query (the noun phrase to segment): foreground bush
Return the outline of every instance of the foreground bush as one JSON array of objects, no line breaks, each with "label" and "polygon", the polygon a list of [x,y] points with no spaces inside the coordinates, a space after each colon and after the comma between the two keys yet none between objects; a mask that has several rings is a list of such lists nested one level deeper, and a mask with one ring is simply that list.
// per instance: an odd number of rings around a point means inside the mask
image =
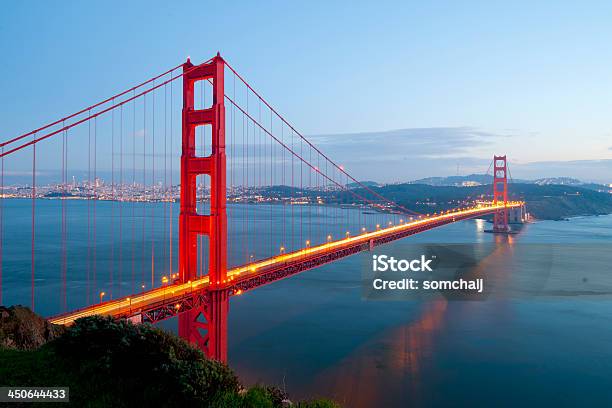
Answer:
[{"label": "foreground bush", "polygon": [[[194,348],[176,336],[148,325],[134,325],[126,321],[105,317],[95,316],[77,320],[73,326],[57,338],[32,351],[0,349],[0,386],[70,386],[71,405],[81,407],[239,407],[282,407],[286,396],[276,388],[259,386],[243,391],[236,376],[226,365],[207,359],[201,351]],[[327,401],[314,401],[296,405],[300,407],[336,407]]]}]

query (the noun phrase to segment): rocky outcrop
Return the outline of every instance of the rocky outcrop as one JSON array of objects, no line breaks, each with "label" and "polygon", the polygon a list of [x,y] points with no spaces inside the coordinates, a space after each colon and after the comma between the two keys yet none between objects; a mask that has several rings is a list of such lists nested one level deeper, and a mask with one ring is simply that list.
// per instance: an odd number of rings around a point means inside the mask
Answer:
[{"label": "rocky outcrop", "polygon": [[62,326],[52,324],[43,318],[35,314],[29,308],[18,305],[9,307],[0,306],[0,347],[21,350],[33,350],[54,339],[64,333],[66,329]]}]

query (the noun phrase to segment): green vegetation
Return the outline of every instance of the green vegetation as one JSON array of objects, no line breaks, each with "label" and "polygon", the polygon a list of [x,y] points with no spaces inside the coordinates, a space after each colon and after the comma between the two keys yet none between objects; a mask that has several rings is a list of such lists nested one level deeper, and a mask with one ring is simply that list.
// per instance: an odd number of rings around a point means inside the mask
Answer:
[{"label": "green vegetation", "polygon": [[[604,193],[581,187],[565,185],[544,185],[515,183],[509,185],[509,199],[526,201],[528,211],[537,219],[558,220],[574,216],[589,215],[600,215],[612,213],[612,194]],[[471,201],[481,199],[491,199],[492,191],[491,185],[485,185],[469,187],[439,186],[420,184],[395,184],[374,188],[379,194],[404,206],[421,213],[431,213],[464,205]],[[346,193],[341,199],[348,202],[351,198]],[[355,190],[360,194],[368,194],[364,191]]]},{"label": "green vegetation", "polygon": [[62,326],[54,325],[49,323],[43,318],[35,314],[29,309],[25,307],[17,306],[7,308],[0,305],[0,349],[5,348],[23,350],[33,350],[61,335],[66,329]]},{"label": "green vegetation", "polygon": [[[521,183],[509,183],[509,199],[526,201],[528,212],[537,219],[559,220],[575,216],[612,214],[612,194],[594,190],[603,186],[586,184],[580,185]],[[465,187],[455,186],[405,183],[380,186],[371,185],[370,188],[386,198],[414,211],[424,214],[470,205],[476,200],[492,200],[492,188],[491,184]],[[273,186],[262,191],[262,195],[278,199],[291,196],[309,197],[310,202],[316,202],[318,196],[327,204],[350,204],[355,202],[355,195],[349,192],[334,190],[302,190],[284,186]],[[360,188],[354,188],[353,192],[367,198],[373,198],[372,193]]]},{"label": "green vegetation", "polygon": [[[0,348],[0,386],[69,386],[71,405],[79,407],[224,407],[276,407],[289,406],[285,394],[273,387],[256,386],[246,390],[242,388],[235,374],[225,365],[206,358],[201,351],[191,346],[178,337],[145,324],[135,325],[123,320],[117,320],[107,317],[95,316],[78,320],[73,326],[54,339],[34,350],[23,350]],[[334,403],[322,400],[293,405],[299,407],[337,407]],[[6,326],[6,318],[1,322],[0,327]]]}]

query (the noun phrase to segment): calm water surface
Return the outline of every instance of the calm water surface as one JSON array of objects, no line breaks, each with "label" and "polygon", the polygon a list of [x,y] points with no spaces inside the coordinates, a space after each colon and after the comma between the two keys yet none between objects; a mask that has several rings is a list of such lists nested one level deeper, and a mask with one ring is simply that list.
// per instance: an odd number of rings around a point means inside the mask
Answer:
[{"label": "calm water surface", "polygon": [[[612,402],[612,301],[596,296],[539,296],[481,301],[376,302],[361,300],[359,273],[361,259],[370,254],[361,254],[260,289],[233,300],[230,330],[230,363],[246,381],[278,384],[293,395],[301,397],[319,395],[332,397],[350,407],[465,406],[609,406]],[[540,256],[546,264],[551,253],[543,243],[552,243],[609,245],[612,254],[612,216],[576,218],[568,222],[546,221],[528,225],[514,239],[514,243],[535,244],[527,264],[516,258],[505,270],[509,283]],[[475,219],[428,232],[390,245],[412,245],[416,242],[493,242],[494,236],[483,232],[484,222]],[[612,280],[612,266],[603,267],[596,259],[586,259],[580,267],[551,271],[557,274],[573,274],[592,267],[611,274],[603,277],[609,285]],[[564,267],[553,263],[553,269]]]},{"label": "calm water surface", "polygon": [[[469,406],[542,406],[609,406],[612,402],[612,301],[600,296],[582,295],[554,296],[522,296],[480,301],[451,301],[443,300],[392,302],[361,300],[361,264],[371,256],[365,252],[233,298],[230,306],[229,339],[230,364],[245,383],[277,384],[294,398],[331,397],[349,407]],[[505,239],[496,244],[503,250],[519,244],[534,245],[529,259],[522,259],[520,254],[505,253],[506,265],[500,282],[528,289],[531,281],[525,275],[535,260],[547,263],[551,255],[545,244],[609,245],[612,251],[612,216],[575,218],[568,222],[545,221],[528,225],[508,243]],[[5,200],[3,259],[3,304],[30,303],[30,208],[26,200]],[[58,252],[58,201],[41,200],[37,210],[36,310],[44,314],[56,313],[62,308],[58,299],[60,258],[49,255]],[[71,202],[69,230],[68,308],[80,306],[85,302],[87,229],[87,205]],[[480,219],[450,225],[390,244],[400,247],[428,243],[495,243],[495,237],[482,231],[489,226]],[[117,230],[101,222],[96,237],[97,272],[101,279],[118,261]],[[596,259],[585,259],[573,267],[552,263],[553,273],[585,283],[581,270],[597,269],[601,282],[612,285],[612,268]],[[132,291],[130,242],[124,248],[121,283],[115,270],[116,291],[126,294]],[[316,224],[337,234],[344,217],[312,209],[310,215]],[[241,228],[243,224],[238,205],[230,231],[238,237],[253,233]],[[286,209],[262,206],[258,211],[280,221]],[[155,243],[163,247],[168,231],[154,226]],[[238,246],[229,252],[234,262],[240,262],[244,249]],[[112,210],[108,203],[99,203],[97,210],[102,218]],[[123,241],[130,238],[130,220],[123,229]],[[177,322],[167,321],[162,326],[173,331]],[[163,203],[151,207],[163,217]],[[136,263],[134,267],[137,277],[145,267]],[[115,249],[113,260],[108,259],[109,248]],[[254,240],[262,247],[269,245],[265,240]],[[93,298],[99,288],[91,288],[89,296]],[[136,238],[133,246],[140,248],[140,241]],[[154,279],[165,272],[159,268]],[[129,214],[130,204],[123,208]]]}]

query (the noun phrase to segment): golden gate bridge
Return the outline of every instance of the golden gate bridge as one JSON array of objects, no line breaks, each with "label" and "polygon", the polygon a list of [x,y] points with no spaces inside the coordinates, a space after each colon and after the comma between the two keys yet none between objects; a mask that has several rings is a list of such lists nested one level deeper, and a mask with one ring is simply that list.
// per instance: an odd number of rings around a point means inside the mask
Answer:
[{"label": "golden gate bridge", "polygon": [[[178,316],[179,335],[201,348],[209,358],[227,361],[227,323],[230,298],[244,292],[407,236],[460,221],[493,214],[493,232],[508,233],[508,212],[524,203],[509,200],[506,156],[494,156],[492,200],[431,214],[416,213],[359,181],[307,139],[268,103],[220,54],[197,66],[189,60],[129,89],[54,122],[0,143],[1,154],[0,257],[6,262],[18,254],[7,245],[12,237],[29,234],[30,307],[36,310],[39,277],[36,272],[44,267],[53,271],[58,287],[54,304],[50,323],[71,324],[78,318],[98,314],[151,323]],[[30,198],[29,231],[14,231],[5,226],[5,202],[12,197],[6,181],[17,174],[28,174],[32,178],[17,189]],[[51,227],[42,222],[39,206],[42,198],[60,199]],[[68,286],[73,279],[84,283],[84,295],[70,293]],[[85,201],[86,215],[72,216],[77,198]],[[175,206],[175,170],[180,170],[178,217]],[[335,229],[316,220],[320,216],[333,219]],[[52,194],[40,184],[43,177],[55,188]],[[86,178],[78,186],[70,171]],[[281,217],[274,214],[274,206],[282,207]],[[175,107],[177,98],[183,99],[180,111]],[[0,260],[0,286],[4,267]]]}]

